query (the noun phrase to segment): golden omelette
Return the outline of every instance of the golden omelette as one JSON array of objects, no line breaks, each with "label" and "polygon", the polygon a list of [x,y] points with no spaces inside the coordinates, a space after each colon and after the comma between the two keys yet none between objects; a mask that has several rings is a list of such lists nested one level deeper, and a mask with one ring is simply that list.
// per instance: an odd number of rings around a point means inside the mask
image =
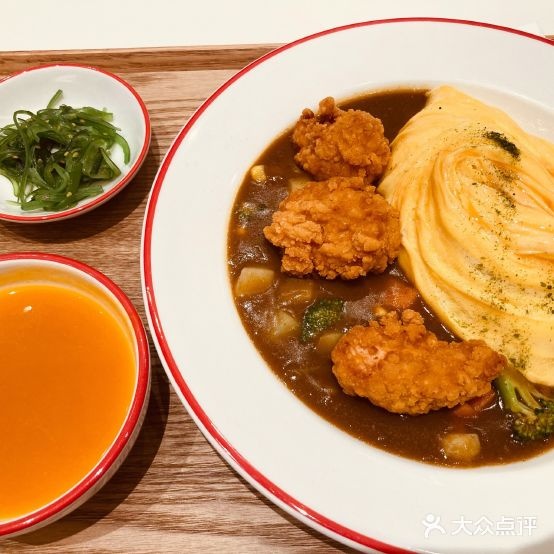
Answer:
[{"label": "golden omelette", "polygon": [[426,107],[407,123],[392,143],[392,158],[379,190],[401,213],[402,250],[399,262],[427,301],[446,325],[462,339],[483,339],[493,348],[502,353],[533,382],[554,387],[554,144],[525,132],[503,111],[487,105],[451,87],[443,86],[431,91]]}]

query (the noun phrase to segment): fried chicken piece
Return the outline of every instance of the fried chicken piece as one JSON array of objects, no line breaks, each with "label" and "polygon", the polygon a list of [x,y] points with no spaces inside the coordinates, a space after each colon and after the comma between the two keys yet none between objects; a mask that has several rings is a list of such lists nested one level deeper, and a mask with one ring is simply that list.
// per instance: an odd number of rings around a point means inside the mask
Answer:
[{"label": "fried chicken piece", "polygon": [[384,129],[381,121],[367,112],[359,110],[342,110],[336,107],[332,96],[321,100],[317,116],[309,109],[304,110],[293,131],[292,139],[295,145],[300,148],[294,160],[306,171],[313,175],[318,181],[337,176],[349,177],[354,176],[362,177],[368,185],[381,176],[390,158],[389,142],[384,135]]},{"label": "fried chicken piece", "polygon": [[282,270],[296,276],[302,276],[315,272],[328,279],[339,277],[346,279],[354,279],[370,272],[381,273],[398,254],[400,245],[399,214],[383,197],[376,193],[374,187],[365,185],[361,178],[336,177],[322,182],[312,182],[293,192],[281,203],[278,210],[273,215],[272,224],[264,228],[264,236],[276,246],[284,248],[282,260]]},{"label": "fried chicken piece", "polygon": [[488,393],[491,389],[491,381],[498,376],[507,363],[506,358],[492,350],[481,340],[448,343],[437,339],[436,335],[425,328],[421,315],[411,310],[404,310],[400,320],[396,312],[391,312],[381,318],[379,322],[373,320],[367,327],[355,326],[340,339],[332,352],[333,371],[341,386],[346,394],[366,397],[374,404],[391,412],[415,415],[446,407],[451,407]]}]

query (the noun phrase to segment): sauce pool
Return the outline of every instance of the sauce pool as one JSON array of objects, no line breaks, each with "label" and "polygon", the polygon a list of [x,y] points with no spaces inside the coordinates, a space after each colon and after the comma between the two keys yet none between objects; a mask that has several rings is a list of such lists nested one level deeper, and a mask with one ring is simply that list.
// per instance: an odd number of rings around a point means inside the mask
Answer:
[{"label": "sauce pool", "polygon": [[115,439],[126,417],[136,385],[135,356],[133,344],[128,331],[106,305],[85,293],[63,285],[43,283],[27,283],[0,286],[0,433],[0,521],[12,519],[29,513],[56,499],[82,480],[96,465]]},{"label": "sauce pool", "polygon": [[[451,410],[444,409],[419,416],[407,416],[390,413],[373,405],[366,399],[345,395],[333,374],[330,355],[318,352],[314,344],[304,344],[294,335],[278,341],[268,335],[273,315],[278,309],[286,309],[300,322],[306,305],[293,308],[282,303],[279,293],[293,279],[280,271],[281,252],[265,239],[262,228],[271,223],[272,214],[289,192],[289,181],[302,175],[309,178],[294,162],[294,150],[289,129],[272,142],[254,163],[263,166],[266,177],[261,183],[247,174],[236,197],[228,234],[228,259],[230,279],[234,286],[243,267],[252,266],[273,270],[276,275],[273,284],[265,293],[241,297],[235,296],[236,305],[246,331],[269,366],[294,394],[315,412],[349,434],[374,446],[392,453],[427,463],[451,466],[460,465],[464,467],[506,463],[522,460],[541,453],[554,445],[554,436],[544,440],[521,442],[512,437],[510,415],[502,409],[498,401],[472,418],[460,418]],[[407,278],[395,262],[382,275],[372,275],[351,281],[330,281],[313,277],[305,279],[313,282],[315,292],[311,302],[316,298],[336,298],[345,301],[344,314],[335,331],[343,331],[357,324],[367,325],[377,307],[382,306],[390,290],[407,285]],[[340,107],[365,110],[382,120],[387,138],[391,141],[407,121],[425,106],[428,92],[421,90],[401,89],[367,94],[342,103]],[[481,448],[479,457],[467,463],[448,460],[442,451],[441,438],[450,433],[471,433],[480,436]],[[417,297],[411,308],[423,314],[427,328],[443,340],[451,340],[455,338],[441,323],[421,298]],[[245,227],[240,221],[243,206],[255,207]]]}]

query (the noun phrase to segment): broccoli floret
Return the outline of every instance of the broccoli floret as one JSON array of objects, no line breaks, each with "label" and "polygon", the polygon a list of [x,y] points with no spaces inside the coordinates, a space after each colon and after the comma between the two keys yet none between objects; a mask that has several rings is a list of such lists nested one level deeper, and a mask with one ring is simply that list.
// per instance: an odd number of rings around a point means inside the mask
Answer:
[{"label": "broccoli floret", "polygon": [[512,428],[515,437],[524,440],[534,440],[546,438],[554,433],[554,400],[541,392],[518,371],[513,369],[508,369],[503,372],[501,376],[496,379],[496,385],[501,397],[503,407],[513,413]]},{"label": "broccoli floret", "polygon": [[513,424],[513,429],[516,435],[520,438],[528,440],[532,440],[547,437],[554,433],[554,402],[544,402],[545,407],[535,410],[535,418],[523,417],[515,417]]},{"label": "broccoli floret", "polygon": [[301,328],[301,341],[304,343],[308,342],[320,333],[337,323],[341,316],[344,306],[344,301],[339,299],[318,299],[307,308],[303,316]]}]

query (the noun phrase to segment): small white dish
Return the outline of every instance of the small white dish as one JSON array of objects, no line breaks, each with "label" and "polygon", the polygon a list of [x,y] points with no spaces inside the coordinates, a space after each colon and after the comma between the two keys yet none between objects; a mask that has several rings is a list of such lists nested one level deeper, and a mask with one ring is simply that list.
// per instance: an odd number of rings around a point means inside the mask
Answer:
[{"label": "small white dish", "polygon": [[100,195],[86,199],[71,208],[57,212],[49,212],[41,210],[25,212],[15,203],[11,184],[7,178],[0,176],[0,220],[24,223],[39,223],[70,218],[89,211],[107,201],[124,188],[132,179],[143,163],[149,148],[151,133],[149,114],[143,101],[135,90],[121,78],[98,68],[69,64],[56,64],[30,68],[7,77],[0,81],[0,128],[13,122],[13,114],[16,110],[25,109],[35,112],[45,107],[57,90],[61,89],[63,93],[60,103],[75,107],[90,106],[99,109],[106,109],[113,114],[113,124],[121,129],[120,133],[129,143],[131,157],[128,164],[124,164],[122,150],[116,146],[112,149],[111,157],[121,170],[121,175],[113,180],[99,183],[103,185],[103,191]]},{"label": "small white dish", "polygon": [[[101,272],[81,262],[55,254],[21,252],[21,253],[0,254],[0,274],[3,280],[3,288],[37,283],[67,288],[94,299],[100,311],[111,312],[125,329],[134,352],[134,388],[128,404],[125,404],[126,414],[107,448],[99,458],[90,460],[89,468],[74,485],[59,496],[28,513],[6,520],[0,519],[0,539],[15,536],[34,531],[61,518],[77,508],[102,488],[119,468],[129,453],[140,431],[147,410],[150,391],[150,356],[147,335],[139,315],[130,300],[120,288]],[[88,382],[84,381],[72,389],[77,396],[89,394]],[[36,398],[31,393],[28,398],[28,410],[32,410]],[[74,447],[64,445],[64,456],[71,456]],[[37,473],[44,471],[39,460],[33,460]],[[89,428],[88,435],[83,431],[81,441],[91,434]],[[46,473],[42,478],[48,478]]]}]

